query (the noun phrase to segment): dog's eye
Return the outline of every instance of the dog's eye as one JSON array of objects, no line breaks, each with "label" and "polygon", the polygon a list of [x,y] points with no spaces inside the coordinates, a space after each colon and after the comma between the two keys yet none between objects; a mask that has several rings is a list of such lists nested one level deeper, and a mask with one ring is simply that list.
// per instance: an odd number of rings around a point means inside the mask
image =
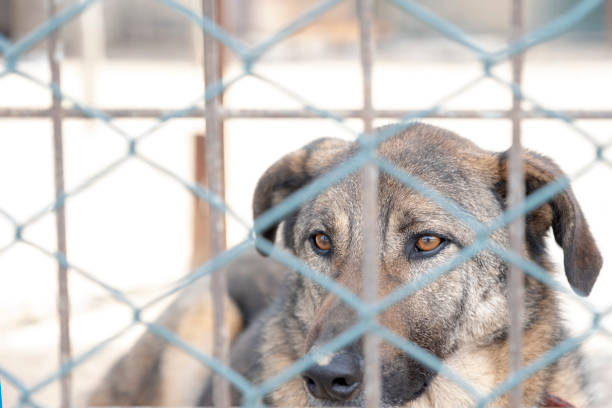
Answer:
[{"label": "dog's eye", "polygon": [[437,248],[443,243],[443,239],[439,237],[431,235],[425,235],[420,237],[419,237],[415,244],[416,249],[420,252],[431,252]]},{"label": "dog's eye", "polygon": [[322,254],[326,254],[330,251],[332,246],[330,237],[322,232],[317,232],[312,235],[311,240],[315,248],[318,252]]}]

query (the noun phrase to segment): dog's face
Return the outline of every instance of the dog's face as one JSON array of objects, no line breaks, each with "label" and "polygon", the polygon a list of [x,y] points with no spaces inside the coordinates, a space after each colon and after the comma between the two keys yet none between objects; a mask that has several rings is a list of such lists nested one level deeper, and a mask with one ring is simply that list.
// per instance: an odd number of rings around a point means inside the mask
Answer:
[{"label": "dog's face", "polygon": [[[472,229],[436,204],[390,175],[381,172],[378,184],[377,237],[364,237],[360,173],[352,174],[320,193],[285,220],[281,234],[286,247],[311,268],[332,278],[358,295],[363,291],[363,239],[375,239],[378,250],[379,298],[384,297],[400,287],[452,261],[460,250],[474,243],[477,237]],[[490,344],[505,338],[509,323],[507,277],[508,265],[501,259],[485,249],[384,311],[378,318],[379,323],[443,360],[462,348]],[[449,198],[482,223],[488,224],[505,210],[506,155],[483,151],[470,142],[442,129],[424,125],[415,125],[380,145],[378,154],[411,176],[417,178],[430,188]],[[601,259],[587,225],[571,191],[566,190],[527,216],[527,252],[523,255],[546,267],[544,236],[552,225],[557,241],[564,248],[566,273],[571,284],[579,293],[588,294],[601,266]],[[258,216],[297,190],[356,154],[357,144],[331,139],[321,139],[282,159],[267,171],[260,181],[255,194],[254,213]],[[356,312],[330,292],[309,280],[295,277],[299,280],[294,295],[295,317],[301,336],[296,336],[294,347],[300,356],[326,343],[357,322]],[[311,405],[363,405],[361,342],[355,342],[304,373],[304,391]],[[437,374],[387,343],[381,349],[383,402],[388,405],[402,405],[420,397]],[[552,162],[532,154],[526,154],[526,186],[529,193],[563,175]],[[536,282],[528,279],[526,324],[537,317],[537,303],[545,294]],[[508,233],[503,227],[490,235],[491,242],[508,247]],[[276,231],[276,225],[262,234],[273,241]]]}]

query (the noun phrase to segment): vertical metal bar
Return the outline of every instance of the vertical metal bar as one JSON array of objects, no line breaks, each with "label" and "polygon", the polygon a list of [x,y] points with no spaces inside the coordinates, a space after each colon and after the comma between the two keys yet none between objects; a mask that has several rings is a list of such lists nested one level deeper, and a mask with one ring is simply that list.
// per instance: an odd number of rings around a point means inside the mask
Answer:
[{"label": "vertical metal bar", "polygon": [[[522,319],[524,304],[524,275],[522,270],[514,264],[510,265],[509,287],[509,299],[511,310],[509,340],[509,373],[517,372],[522,367],[522,338],[523,334]],[[521,98],[513,92],[512,111],[512,144],[509,157],[508,176],[509,180],[508,203],[510,208],[518,205],[525,199],[525,191],[524,172],[521,142]],[[512,222],[509,227],[511,249],[518,254],[523,254],[525,238],[525,217],[521,216]],[[523,0],[512,0],[512,39],[519,38],[523,30]],[[513,82],[520,88],[522,82],[523,54],[517,54],[512,59]],[[522,400],[522,385],[518,384],[509,394],[509,408],[520,408]]]},{"label": "vertical metal bar", "polygon": [[608,1],[604,4],[605,10],[605,21],[604,28],[606,32],[606,36],[608,41],[608,46],[612,45],[612,2]]},{"label": "vertical metal bar", "polygon": [[373,126],[374,113],[372,99],[372,70],[373,50],[374,46],[372,34],[373,10],[373,0],[357,0],[360,31],[360,58],[362,73],[363,107],[363,115],[364,129],[365,133],[371,133]]},{"label": "vertical metal bar", "polygon": [[[224,193],[222,119],[219,114],[220,97],[216,97],[206,101],[206,150],[205,154],[206,162],[206,171],[208,175],[208,188],[216,195],[223,197]],[[228,334],[225,329],[225,320],[224,305],[227,289],[226,277],[218,270],[212,274],[210,288],[212,293],[214,312],[214,334],[215,338],[213,352],[213,356],[225,364],[229,364],[229,357]],[[204,33],[204,53],[205,87],[207,88],[216,83],[220,78],[220,56],[219,47],[215,39]],[[214,256],[225,250],[225,218],[224,213],[209,205],[210,223],[210,255]],[[230,407],[230,395],[229,384],[225,378],[215,373],[213,380],[213,402],[216,407]],[[218,21],[219,4],[218,0],[202,0],[202,9],[204,15],[214,21]]]},{"label": "vertical metal bar", "polygon": [[[54,167],[54,178],[56,198],[58,204],[56,210],[56,222],[57,250],[60,257],[65,257],[67,252],[66,239],[64,192],[63,140],[62,127],[63,114],[61,98],[58,93],[52,92],[52,105],[50,110],[53,127]],[[59,360],[60,364],[66,364],[71,358],[70,319],[70,310],[67,271],[66,263],[58,260],[58,293],[57,304],[60,328],[59,332],[60,336]],[[51,81],[59,91],[61,83],[60,66],[57,54],[57,46],[59,29],[49,35],[48,44],[48,58],[51,74]],[[72,406],[71,397],[72,391],[71,374],[67,373],[61,378],[61,408],[68,408]],[[55,0],[48,0],[49,17],[53,17],[57,11],[57,5]]]},{"label": "vertical metal bar", "polygon": [[[377,229],[378,199],[378,169],[374,163],[367,163],[362,169],[361,176],[362,180],[363,228],[364,251],[363,256],[363,298],[366,303],[372,303],[376,301],[378,296],[378,237]],[[373,43],[372,32],[373,10],[373,0],[357,0],[360,29],[360,46],[363,94],[363,116],[365,141],[372,140],[373,119],[372,94],[372,65]],[[380,372],[379,339],[374,333],[366,333],[364,337],[365,389],[366,407],[373,408],[380,406],[381,393]]]},{"label": "vertical metal bar", "polygon": [[[364,241],[363,266],[363,298],[366,303],[374,303],[378,296],[378,257],[377,224],[378,180],[378,168],[373,164],[369,163],[363,166],[361,175],[363,187],[362,191],[363,213],[363,237]],[[379,339],[374,333],[365,333],[364,338],[364,349],[365,371],[364,369],[366,407],[373,408],[380,406],[381,389],[380,372]],[[374,323],[378,318],[372,317]]]}]

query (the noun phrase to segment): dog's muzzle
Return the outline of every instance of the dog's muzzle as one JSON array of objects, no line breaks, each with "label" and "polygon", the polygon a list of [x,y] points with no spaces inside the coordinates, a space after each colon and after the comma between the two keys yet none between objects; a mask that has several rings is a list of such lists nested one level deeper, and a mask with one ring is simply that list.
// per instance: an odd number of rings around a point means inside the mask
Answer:
[{"label": "dog's muzzle", "polygon": [[[328,358],[320,360],[317,364],[302,373],[302,378],[310,397],[324,405],[339,405],[362,406],[364,401],[363,388],[363,360],[361,353],[351,350],[343,350]],[[386,406],[400,406],[419,397],[425,392],[432,381],[436,373],[404,355],[390,363],[381,365],[382,395],[381,405]]]}]

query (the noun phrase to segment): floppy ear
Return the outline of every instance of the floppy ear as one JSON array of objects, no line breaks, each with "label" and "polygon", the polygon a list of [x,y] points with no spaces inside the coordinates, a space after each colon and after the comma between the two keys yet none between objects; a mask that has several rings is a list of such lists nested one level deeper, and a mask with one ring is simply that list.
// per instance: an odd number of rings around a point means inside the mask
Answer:
[{"label": "floppy ear", "polygon": [[[543,236],[546,231],[552,226],[555,239],[564,252],[564,266],[567,279],[576,293],[582,296],[588,296],[596,280],[602,265],[602,258],[579,205],[570,187],[569,186],[549,199],[548,203],[526,216],[526,231]],[[552,160],[531,152],[525,152],[523,157],[524,163],[526,195],[528,195],[542,187],[559,179],[568,178],[563,172]],[[499,176],[501,181],[498,186],[498,190],[504,197],[508,170],[507,151],[499,156]]]},{"label": "floppy ear", "polygon": [[[261,214],[281,202],[291,194],[307,184],[315,178],[329,170],[339,159],[339,153],[348,151],[347,147],[349,143],[341,139],[321,138],[310,143],[300,149],[285,156],[272,165],[261,177],[256,187],[253,200],[253,218],[257,219]],[[262,237],[270,241],[274,242],[279,221],[262,231],[256,231],[257,238]],[[259,252],[265,256],[265,252],[258,248]]]}]

